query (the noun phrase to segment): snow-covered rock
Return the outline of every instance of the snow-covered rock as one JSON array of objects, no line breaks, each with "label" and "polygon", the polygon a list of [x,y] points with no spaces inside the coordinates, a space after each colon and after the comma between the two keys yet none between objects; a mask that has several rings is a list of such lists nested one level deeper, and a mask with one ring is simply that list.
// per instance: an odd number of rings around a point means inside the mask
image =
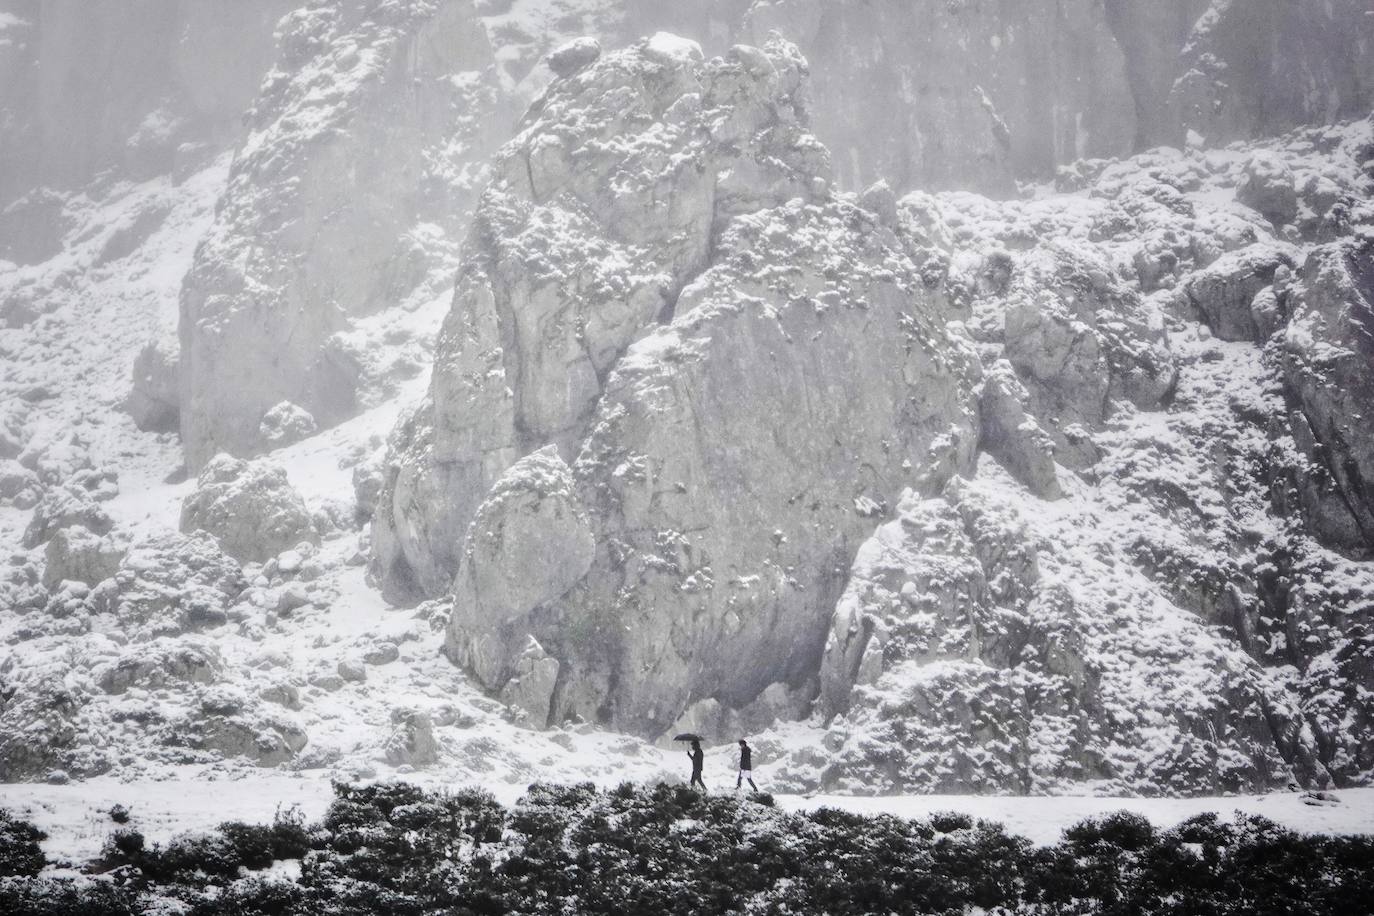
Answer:
[{"label": "snow-covered rock", "polygon": [[1236,195],[1239,202],[1256,210],[1273,223],[1279,225],[1293,222],[1298,213],[1298,198],[1294,173],[1282,159],[1272,153],[1256,152],[1246,163],[1241,181],[1237,188]]},{"label": "snow-covered rock", "polygon": [[266,459],[247,461],[220,455],[206,465],[198,480],[196,489],[183,503],[180,526],[183,532],[205,531],[214,536],[224,551],[242,562],[262,562],[303,541],[318,543],[311,516],[280,465]]},{"label": "snow-covered rock", "polygon": [[246,586],[239,565],[222,551],[213,537],[201,531],[190,535],[166,534],[135,543],[128,550],[114,576],[100,584],[92,593],[91,602],[97,612],[112,614],[126,631],[143,636],[178,633],[220,625],[227,619],[227,608]]},{"label": "snow-covered rock", "polygon": [[112,576],[117,572],[128,549],[128,541],[117,536],[100,536],[82,525],[58,529],[48,541],[44,550],[45,562],[43,578],[45,586],[52,588],[62,581],[73,580],[92,586]]},{"label": "snow-covered rock", "polygon": [[132,384],[125,406],[138,428],[147,431],[174,431],[178,429],[180,416],[179,360],[175,348],[175,341],[158,340],[146,344],[134,361],[132,371]]},{"label": "snow-covered rock", "polygon": [[[444,649],[451,659],[473,672],[488,689],[499,690],[513,677],[520,677],[515,665],[528,650],[531,613],[562,596],[591,566],[595,549],[590,523],[577,499],[572,474],[551,445],[518,461],[495,485],[472,521],[454,588],[454,602]],[[547,695],[540,721],[547,719]]]},{"label": "snow-covered rock", "polygon": [[188,465],[197,471],[220,450],[245,456],[269,446],[264,416],[283,400],[299,406],[325,427],[355,413],[359,397],[359,368],[341,337],[355,320],[408,297],[442,261],[443,246],[426,243],[427,232],[458,234],[483,176],[481,167],[503,123],[492,107],[498,92],[491,75],[492,49],[469,0],[415,0],[378,4],[349,1],[297,8],[281,21],[277,58],[247,116],[248,136],[238,150],[215,224],[203,241],[183,288],[181,308],[181,429]]},{"label": "snow-covered rock", "polygon": [[303,408],[288,401],[284,401],[269,409],[263,416],[259,425],[259,437],[264,446],[273,449],[292,444],[313,435],[316,431],[317,427],[313,416]]},{"label": "snow-covered rock", "polygon": [[[739,50],[707,63],[688,55],[651,54],[648,39],[628,49],[604,56],[576,79],[557,82],[530,112],[530,120],[493,163],[494,178],[477,212],[454,299],[439,340],[428,402],[395,432],[381,504],[373,525],[373,568],[393,600],[412,600],[445,592],[456,572],[464,532],[483,496],[507,467],[527,452],[553,442],[569,460],[586,428],[609,371],[630,341],[672,312],[678,292],[708,264],[712,239],[732,216],[796,198],[810,199],[828,173],[828,156],[805,129],[804,62],[791,45],[769,44],[761,70],[752,51]],[[654,136],[652,149],[641,143],[646,129]]]},{"label": "snow-covered rock", "polygon": [[[1312,439],[1307,448],[1333,484],[1343,505],[1325,515],[1327,533],[1346,548],[1374,552],[1374,263],[1374,241],[1367,237],[1319,247],[1309,254],[1302,269],[1300,289],[1293,292],[1292,317],[1282,333],[1284,375],[1301,406]],[[1305,498],[1315,503],[1322,501],[1318,490],[1310,488]]]},{"label": "snow-covered rock", "polygon": [[1029,394],[1017,378],[1011,364],[1005,360],[999,360],[985,372],[979,397],[979,408],[981,425],[979,443],[981,449],[997,457],[1014,477],[1039,496],[1048,499],[1058,499],[1062,493],[1055,468],[1053,440],[1026,410]]},{"label": "snow-covered rock", "polygon": [[99,537],[110,532],[114,523],[97,498],[97,494],[77,482],[70,482],[48,491],[34,508],[32,516],[24,532],[23,545],[30,548],[44,544],[60,530],[79,526]]},{"label": "snow-covered rock", "polygon": [[560,78],[568,78],[595,62],[601,56],[601,44],[595,38],[584,36],[562,44],[551,52],[546,59],[549,68]]},{"label": "snow-covered rock", "polygon": [[393,712],[392,719],[395,729],[384,745],[383,754],[385,761],[394,766],[409,766],[419,768],[432,765],[439,761],[439,749],[434,734],[432,721],[428,713],[413,709],[401,709]]}]

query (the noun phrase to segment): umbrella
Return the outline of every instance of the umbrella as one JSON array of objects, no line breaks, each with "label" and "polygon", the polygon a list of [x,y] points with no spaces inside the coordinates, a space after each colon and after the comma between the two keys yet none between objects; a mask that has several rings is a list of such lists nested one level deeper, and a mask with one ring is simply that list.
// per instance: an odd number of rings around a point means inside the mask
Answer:
[{"label": "umbrella", "polygon": [[673,740],[676,741],[700,741],[704,740],[701,736],[694,733],[683,733],[676,736]]}]

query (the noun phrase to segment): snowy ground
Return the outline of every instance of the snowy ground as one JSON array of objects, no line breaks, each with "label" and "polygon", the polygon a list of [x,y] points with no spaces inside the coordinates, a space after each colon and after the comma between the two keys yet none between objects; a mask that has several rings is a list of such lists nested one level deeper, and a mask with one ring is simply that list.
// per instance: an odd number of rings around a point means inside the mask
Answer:
[{"label": "snowy ground", "polygon": [[[149,841],[164,842],[178,833],[208,830],[225,821],[270,822],[277,810],[297,806],[310,821],[320,818],[333,795],[329,780],[270,772],[237,780],[209,780],[196,777],[134,782],[100,779],[66,785],[0,785],[0,805],[26,817],[50,835],[43,847],[49,856],[80,862],[95,856],[115,825],[107,813],[114,804],[124,804],[131,812],[130,826],[140,830]],[[1065,828],[1085,818],[1122,809],[1146,816],[1159,828],[1168,828],[1196,814],[1213,811],[1226,818],[1237,812],[1260,815],[1300,832],[1341,835],[1374,833],[1374,788],[1339,791],[1339,805],[1308,805],[1298,793],[1227,797],[1171,798],[1056,796],[776,796],[777,805],[787,811],[805,811],[831,806],[862,814],[891,814],[918,819],[939,811],[957,811],[1004,824],[1009,831],[1042,846],[1056,842]],[[502,804],[511,805],[523,794],[525,787],[508,783],[485,785]],[[404,777],[431,788],[442,788],[444,780],[432,774]],[[717,779],[723,792],[729,780]]]}]

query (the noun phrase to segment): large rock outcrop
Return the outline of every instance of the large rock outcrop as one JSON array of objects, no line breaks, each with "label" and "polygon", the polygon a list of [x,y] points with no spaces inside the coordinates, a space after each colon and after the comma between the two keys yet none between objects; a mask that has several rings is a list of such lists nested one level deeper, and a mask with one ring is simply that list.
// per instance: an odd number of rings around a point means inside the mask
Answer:
[{"label": "large rock outcrop", "polygon": [[402,302],[434,269],[434,247],[418,242],[423,223],[454,233],[464,224],[499,129],[490,43],[468,0],[419,0],[382,4],[354,1],[303,7],[282,20],[277,61],[248,116],[248,137],[239,148],[214,226],[201,244],[181,292],[181,428],[188,465],[196,470],[220,450],[242,455],[264,449],[261,426],[265,414],[284,400],[296,404],[325,426],[353,413],[359,369],[346,346],[329,341],[358,317]]},{"label": "large rock outcrop", "polygon": [[[470,241],[471,252],[444,332],[429,405],[399,431],[374,529],[375,567],[394,592],[441,590],[458,573],[449,649],[496,691],[527,661],[525,679],[548,665],[528,656],[529,640],[559,664],[549,716],[595,719],[641,734],[659,735],[696,703],[743,708],[775,684],[785,692],[808,682],[852,551],[903,486],[936,486],[970,464],[977,439],[976,362],[966,342],[935,319],[930,283],[895,232],[870,212],[830,196],[824,151],[805,130],[804,61],[782,41],[705,62],[694,44],[660,34],[553,85],[525,131],[503,153]],[[589,539],[577,519],[585,511],[596,548],[590,562],[534,589],[480,585],[484,576],[508,583],[532,539],[500,534],[537,507],[569,520],[562,555],[578,558]],[[556,499],[523,489],[520,466],[476,509],[498,474],[523,453],[550,445],[578,459]],[[452,534],[475,513],[462,556],[453,556]],[[552,452],[540,453],[552,479],[565,479]],[[509,557],[491,553],[511,541]]]},{"label": "large rock outcrop", "polygon": [[594,66],[555,84],[531,112],[531,123],[501,152],[469,236],[455,297],[438,343],[435,372],[427,402],[397,433],[373,530],[374,567],[388,596],[402,601],[441,594],[452,584],[466,528],[478,504],[500,474],[523,454],[553,442],[570,459],[587,427],[608,373],[626,347],[646,329],[672,313],[680,289],[708,265],[713,242],[732,215],[826,191],[827,155],[806,130],[802,82],[807,66],[790,45],[737,49],[726,59],[705,62],[695,44],[664,34],[602,59]]}]

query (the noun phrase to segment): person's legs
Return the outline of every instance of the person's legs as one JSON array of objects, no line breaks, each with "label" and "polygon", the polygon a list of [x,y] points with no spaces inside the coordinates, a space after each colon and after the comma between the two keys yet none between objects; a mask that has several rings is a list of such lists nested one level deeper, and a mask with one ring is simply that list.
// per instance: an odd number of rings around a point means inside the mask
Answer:
[{"label": "person's legs", "polygon": [[758,792],[758,789],[751,776],[747,781],[748,781],[752,791]]},{"label": "person's legs", "polygon": [[702,778],[701,774],[699,771],[693,772],[691,780],[691,787],[700,786],[703,791],[705,791],[706,787]]},{"label": "person's legs", "polygon": [[741,786],[743,778],[743,771],[739,771],[737,778],[736,789],[738,790]]}]

